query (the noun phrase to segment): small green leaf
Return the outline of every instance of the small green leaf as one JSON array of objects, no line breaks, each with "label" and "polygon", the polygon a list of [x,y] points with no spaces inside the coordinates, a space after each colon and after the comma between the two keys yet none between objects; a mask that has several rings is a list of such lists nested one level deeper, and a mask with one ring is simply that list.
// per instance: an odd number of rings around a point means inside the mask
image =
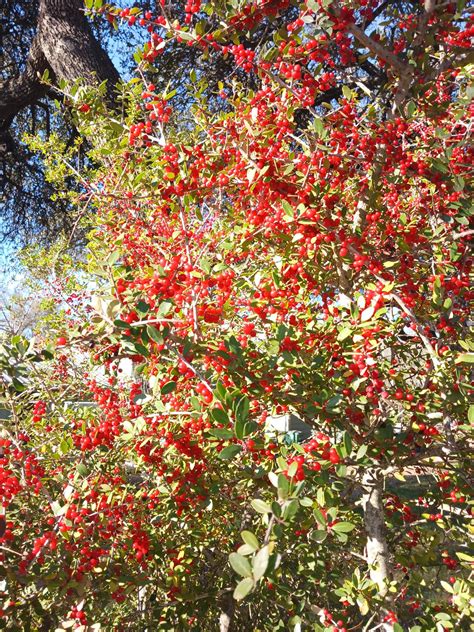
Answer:
[{"label": "small green leaf", "polygon": [[366,455],[368,448],[368,446],[366,445],[361,445],[358,449],[357,453],[356,454],[356,460],[358,461],[362,459]]},{"label": "small green leaf", "polygon": [[339,332],[339,333],[337,337],[337,341],[341,342],[351,335],[352,331],[350,328],[346,327]]},{"label": "small green leaf", "polygon": [[332,525],[332,530],[333,530],[339,533],[347,533],[351,531],[355,528],[355,524],[348,522],[340,522]]},{"label": "small green leaf", "polygon": [[299,503],[297,499],[293,499],[285,506],[283,512],[283,516],[284,520],[289,521],[295,516],[299,508]]},{"label": "small green leaf", "polygon": [[201,412],[201,406],[200,402],[198,398],[194,396],[193,395],[190,399],[190,402],[193,409],[197,412]]},{"label": "small green leaf", "polygon": [[173,304],[169,301],[165,301],[160,304],[160,305],[157,312],[157,317],[159,318],[163,318],[169,314],[173,307]]},{"label": "small green leaf", "polygon": [[315,541],[316,542],[322,543],[327,537],[327,532],[322,530],[313,530],[310,535],[310,539]]},{"label": "small green leaf", "polygon": [[247,421],[249,413],[250,403],[248,397],[244,395],[244,396],[239,399],[235,408],[235,415],[236,421],[243,423]]},{"label": "small green leaf", "polygon": [[228,446],[222,450],[219,454],[219,458],[222,460],[232,460],[236,455],[242,451],[242,445],[233,444],[229,446]]},{"label": "small green leaf", "polygon": [[351,100],[353,95],[352,91],[347,85],[343,85],[342,88],[343,95],[345,99],[350,100]]},{"label": "small green leaf", "polygon": [[343,437],[343,443],[345,452],[345,456],[347,456],[351,454],[352,450],[352,441],[350,436],[348,432],[346,431],[345,430]]},{"label": "small green leaf", "polygon": [[369,606],[368,602],[364,597],[360,596],[358,597],[357,598],[357,603],[359,607],[360,612],[363,616],[367,614],[369,610]]},{"label": "small green leaf", "polygon": [[472,405],[470,405],[468,413],[468,421],[472,424],[474,424],[474,404]]},{"label": "small green leaf", "polygon": [[256,550],[251,546],[247,544],[242,544],[237,550],[238,553],[245,556],[248,555],[253,554]]},{"label": "small green leaf", "polygon": [[417,108],[415,102],[413,101],[409,101],[406,106],[406,112],[408,117],[411,118],[416,111]]},{"label": "small green leaf", "polygon": [[79,463],[77,467],[77,471],[80,475],[85,477],[89,475],[89,469],[85,464],[81,463]]},{"label": "small green leaf", "polygon": [[13,378],[12,381],[12,385],[16,391],[21,392],[25,390],[27,388],[26,387],[21,381],[16,378]]},{"label": "small green leaf", "polygon": [[227,414],[223,409],[219,408],[216,407],[211,410],[210,414],[214,420],[218,423],[223,423],[221,424],[228,425],[229,423],[229,418]]},{"label": "small green leaf", "polygon": [[209,430],[209,434],[219,439],[227,440],[233,438],[234,434],[231,430],[223,428],[215,428],[217,429],[213,429]]},{"label": "small green leaf", "polygon": [[164,339],[162,334],[154,327],[150,325],[148,325],[146,329],[147,333],[151,340],[152,340],[158,344],[161,345],[164,343]]},{"label": "small green leaf", "polygon": [[235,589],[233,595],[234,599],[238,601],[242,600],[252,590],[254,586],[254,582],[252,578],[245,578],[241,580]]},{"label": "small green leaf", "polygon": [[255,499],[251,501],[251,505],[254,509],[256,511],[259,513],[264,514],[271,513],[271,508],[269,504],[264,501],[260,499]]},{"label": "small green leaf", "polygon": [[229,561],[234,571],[243,577],[252,577],[252,570],[248,559],[238,553],[231,553],[229,556]]},{"label": "small green leaf", "polygon": [[161,387],[161,394],[164,395],[168,394],[175,390],[176,386],[176,382],[174,381],[170,381],[166,383]]},{"label": "small green leaf", "polygon": [[294,462],[292,462],[288,468],[287,475],[288,473],[288,477],[293,478],[296,474],[298,470],[298,464],[295,460]]},{"label": "small green leaf", "polygon": [[259,546],[259,543],[255,535],[251,532],[247,530],[246,530],[241,533],[242,540],[243,540],[248,546],[253,548],[254,551],[258,550]]},{"label": "small green leaf", "polygon": [[256,583],[261,577],[263,577],[267,569],[269,560],[269,547],[270,546],[266,545],[258,552],[252,562],[253,576]]}]

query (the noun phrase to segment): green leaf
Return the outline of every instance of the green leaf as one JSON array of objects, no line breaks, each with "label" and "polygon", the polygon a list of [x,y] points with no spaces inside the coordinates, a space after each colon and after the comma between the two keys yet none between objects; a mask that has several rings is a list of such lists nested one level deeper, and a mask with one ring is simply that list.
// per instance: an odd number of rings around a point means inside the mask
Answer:
[{"label": "green leaf", "polygon": [[261,577],[263,577],[267,569],[269,560],[269,547],[270,546],[266,545],[258,552],[252,562],[253,577],[256,583]]},{"label": "green leaf", "polygon": [[264,501],[260,499],[253,499],[251,502],[251,506],[259,513],[264,514],[271,513],[271,508],[269,504]]},{"label": "green leaf", "polygon": [[247,544],[242,544],[237,550],[238,553],[245,556],[248,555],[249,555],[255,552],[255,549]]},{"label": "green leaf", "polygon": [[85,477],[89,475],[89,469],[85,464],[81,463],[79,463],[77,467],[77,471],[80,475]]},{"label": "green leaf", "polygon": [[355,528],[355,524],[348,522],[340,522],[332,525],[332,530],[339,533],[347,533],[351,531]]},{"label": "green leaf", "polygon": [[321,509],[316,508],[314,509],[313,510],[313,514],[315,518],[319,525],[326,527],[327,523],[326,519],[320,510]]},{"label": "green leaf", "polygon": [[349,327],[344,327],[339,333],[336,340],[340,342],[346,339],[347,337],[351,335],[352,331]]},{"label": "green leaf", "polygon": [[283,499],[287,497],[289,492],[289,481],[287,477],[282,473],[281,472],[278,476],[278,495],[280,499]]},{"label": "green leaf", "polygon": [[163,318],[169,314],[173,307],[173,304],[169,301],[165,301],[160,304],[160,305],[157,312],[157,318]]},{"label": "green leaf", "polygon": [[149,338],[158,344],[161,345],[164,343],[164,339],[162,334],[154,327],[150,325],[148,325],[146,329]]},{"label": "green leaf", "polygon": [[456,364],[463,363],[474,363],[474,353],[466,353],[464,354],[459,354],[455,361]]},{"label": "green leaf", "polygon": [[358,595],[357,599],[357,603],[360,611],[363,616],[367,614],[369,610],[369,604],[367,600],[363,597]]},{"label": "green leaf", "polygon": [[350,100],[351,100],[353,95],[352,91],[347,85],[343,85],[342,88],[343,95],[345,99]]},{"label": "green leaf", "polygon": [[242,600],[252,590],[254,586],[254,582],[252,578],[245,578],[241,580],[235,589],[233,595],[234,599],[238,601]]},{"label": "green leaf", "polygon": [[235,417],[237,421],[244,423],[247,421],[249,413],[250,403],[248,397],[244,395],[244,396],[239,399],[235,408]]},{"label": "green leaf", "polygon": [[409,101],[406,106],[406,112],[408,117],[411,118],[416,111],[416,105],[414,101]]},{"label": "green leaf", "polygon": [[193,395],[190,399],[190,402],[193,409],[197,412],[201,412],[201,406],[200,402],[198,398],[194,396]]},{"label": "green leaf", "polygon": [[322,543],[327,537],[327,532],[323,530],[313,530],[310,535],[310,539],[315,541],[316,542]]},{"label": "green leaf", "polygon": [[21,392],[25,390],[27,388],[26,387],[21,381],[14,377],[12,380],[12,385],[16,391]]},{"label": "green leaf", "polygon": [[362,459],[366,455],[368,448],[368,446],[366,445],[361,445],[358,449],[358,450],[355,457],[357,461]]},{"label": "green leaf", "polygon": [[346,456],[350,455],[352,451],[352,441],[350,436],[348,432],[346,431],[345,430],[343,437],[343,441],[344,449],[346,454],[344,455]]},{"label": "green leaf", "polygon": [[218,381],[215,388],[214,393],[215,397],[222,403],[224,404],[227,393],[227,391],[221,381]]},{"label": "green leaf", "polygon": [[289,521],[295,516],[299,508],[299,503],[297,499],[293,499],[285,506],[283,512],[283,516],[284,520]]},{"label": "green leaf", "polygon": [[227,440],[233,438],[234,434],[231,429],[219,428],[215,428],[217,429],[213,429],[209,430],[209,434],[219,439]]},{"label": "green leaf", "polygon": [[241,534],[242,540],[250,547],[255,551],[259,549],[259,543],[255,535],[251,532],[247,530],[244,530]]},{"label": "green leaf", "polygon": [[474,404],[472,405],[470,405],[468,412],[468,421],[472,424],[474,424]]},{"label": "green leaf", "polygon": [[161,394],[164,395],[168,394],[175,390],[176,386],[176,382],[174,381],[170,381],[166,383],[161,387]]},{"label": "green leaf", "polygon": [[298,470],[298,463],[295,461],[291,463],[287,471],[288,477],[293,478],[296,474]]},{"label": "green leaf", "polygon": [[234,552],[229,555],[229,561],[234,571],[243,577],[252,577],[252,570],[249,561],[246,557]]},{"label": "green leaf", "polygon": [[221,424],[228,425],[229,423],[229,418],[227,414],[223,409],[216,407],[211,410],[210,414],[213,419],[218,423],[223,423]]},{"label": "green leaf", "polygon": [[242,446],[237,444],[233,444],[229,446],[228,446],[222,450],[219,454],[219,458],[222,460],[232,460],[236,455],[242,451]]}]

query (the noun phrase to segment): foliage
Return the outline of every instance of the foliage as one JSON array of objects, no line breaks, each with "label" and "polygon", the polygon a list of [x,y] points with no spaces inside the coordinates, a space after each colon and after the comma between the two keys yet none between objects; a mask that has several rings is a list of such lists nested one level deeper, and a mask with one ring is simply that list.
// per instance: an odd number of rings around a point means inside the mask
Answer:
[{"label": "foliage", "polygon": [[[1,351],[3,399],[12,416],[2,424],[0,476],[5,514],[0,545],[5,598],[0,625],[7,629],[94,626],[104,629],[218,629],[265,630],[467,630],[474,606],[469,593],[472,517],[469,465],[473,411],[469,378],[474,346],[469,337],[469,249],[472,70],[464,53],[472,23],[462,3],[440,11],[428,4],[409,15],[392,15],[391,30],[376,22],[378,3],[292,3],[295,19],[260,46],[245,46],[253,31],[288,8],[289,1],[188,3],[184,23],[169,20],[165,8],[158,16],[85,3],[114,22],[147,30],[151,42],[136,57],[137,73],[124,88],[123,114],[110,113],[96,92],[80,84],[67,88],[79,131],[91,144],[89,169],[81,174],[65,149],[44,146],[52,179],[64,176],[70,166],[81,184],[75,203],[94,212],[96,227],[90,235],[88,273],[67,324],[51,330],[47,348],[17,337]],[[146,79],[161,53],[177,41],[218,56],[259,80],[255,87],[237,77],[210,96],[204,78],[190,73],[190,108],[173,107],[175,84],[160,92]],[[271,416],[292,413],[311,427],[312,438],[299,444],[272,429]],[[368,63],[387,74],[383,92],[368,87],[360,74],[337,71]],[[312,104],[335,87],[341,91],[317,112]]]}]

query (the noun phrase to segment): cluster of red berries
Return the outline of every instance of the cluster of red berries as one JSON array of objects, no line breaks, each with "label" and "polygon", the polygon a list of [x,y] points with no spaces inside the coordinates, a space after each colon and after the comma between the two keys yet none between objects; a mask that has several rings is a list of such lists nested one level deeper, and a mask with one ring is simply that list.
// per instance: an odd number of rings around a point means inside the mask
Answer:
[{"label": "cluster of red berries", "polygon": [[33,415],[32,419],[34,423],[37,423],[41,421],[45,415],[46,414],[47,406],[46,402],[40,400],[40,401],[36,402],[33,408]]}]

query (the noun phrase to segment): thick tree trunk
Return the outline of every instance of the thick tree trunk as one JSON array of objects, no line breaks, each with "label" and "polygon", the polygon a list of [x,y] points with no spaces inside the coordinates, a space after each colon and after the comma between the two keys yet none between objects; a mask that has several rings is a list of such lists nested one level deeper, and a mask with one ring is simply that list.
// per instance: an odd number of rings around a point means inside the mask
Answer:
[{"label": "thick tree trunk", "polygon": [[81,78],[100,82],[107,80],[112,87],[119,81],[119,75],[107,54],[98,43],[84,14],[84,7],[83,0],[41,0],[38,25],[38,40],[42,50],[56,78],[71,81]]},{"label": "thick tree trunk", "polygon": [[6,130],[15,116],[21,109],[33,104],[47,92],[47,87],[41,83],[40,78],[47,69],[54,81],[60,80],[73,81],[81,78],[98,83],[108,80],[109,96],[112,96],[114,85],[119,81],[119,75],[110,59],[95,38],[84,13],[83,0],[41,0],[36,36],[33,41],[25,69],[21,75],[9,79],[0,83],[0,129]]}]

